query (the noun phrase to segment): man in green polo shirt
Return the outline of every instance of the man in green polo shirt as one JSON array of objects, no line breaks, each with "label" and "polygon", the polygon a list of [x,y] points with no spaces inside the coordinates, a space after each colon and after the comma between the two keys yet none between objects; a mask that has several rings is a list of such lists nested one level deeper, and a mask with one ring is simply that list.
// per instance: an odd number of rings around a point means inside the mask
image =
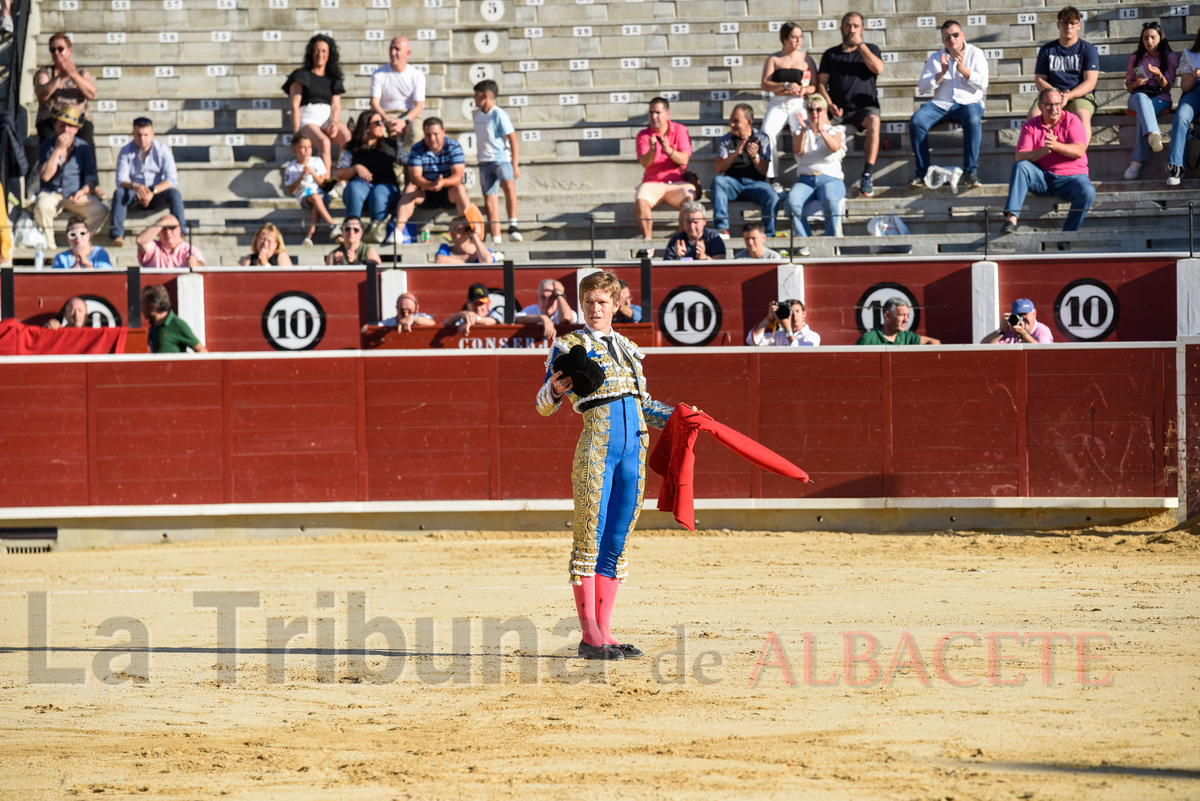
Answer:
[{"label": "man in green polo shirt", "polygon": [[922,335],[906,330],[911,311],[908,301],[901,297],[893,297],[884,303],[882,309],[882,327],[863,334],[855,345],[941,345],[940,340]]},{"label": "man in green polo shirt", "polygon": [[194,334],[188,324],[177,316],[172,310],[168,293],[162,285],[152,285],[144,288],[142,292],[142,306],[143,316],[150,325],[148,337],[151,353],[183,353],[189,347],[199,353],[208,353],[207,349]]}]

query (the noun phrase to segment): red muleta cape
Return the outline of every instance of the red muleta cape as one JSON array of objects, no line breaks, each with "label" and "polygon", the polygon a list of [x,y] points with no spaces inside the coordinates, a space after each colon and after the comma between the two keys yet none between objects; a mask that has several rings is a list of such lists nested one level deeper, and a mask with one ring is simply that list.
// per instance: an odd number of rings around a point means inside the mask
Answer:
[{"label": "red muleta cape", "polygon": [[0,355],[62,355],[124,353],[128,329],[124,327],[82,328],[61,328],[53,330],[23,324],[15,318],[0,320]]},{"label": "red muleta cape", "polygon": [[649,467],[663,477],[657,508],[662,511],[672,511],[676,520],[689,530],[695,530],[694,499],[693,481],[695,464],[694,447],[698,434],[702,431],[708,432],[718,441],[752,463],[780,475],[804,482],[810,482],[808,474],[773,451],[738,432],[716,421],[708,415],[682,403],[676,406],[648,460]]}]

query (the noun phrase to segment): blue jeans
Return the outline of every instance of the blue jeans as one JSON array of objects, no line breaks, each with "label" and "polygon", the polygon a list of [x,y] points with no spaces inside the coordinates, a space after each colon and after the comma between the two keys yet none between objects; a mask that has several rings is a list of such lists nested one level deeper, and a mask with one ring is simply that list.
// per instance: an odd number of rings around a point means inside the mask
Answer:
[{"label": "blue jeans", "polygon": [[1170,108],[1171,102],[1166,99],[1153,98],[1143,93],[1130,94],[1128,102],[1128,108],[1136,112],[1138,124],[1138,131],[1133,148],[1132,159],[1141,162],[1148,160],[1150,153],[1150,147],[1146,136],[1152,132],[1161,132],[1156,118],[1158,114]]},{"label": "blue jeans", "polygon": [[[125,230],[125,221],[130,207],[136,206],[138,210],[143,210],[135,190],[118,187],[114,193],[112,203],[112,222],[110,228],[110,238],[123,237]],[[154,196],[144,211],[149,212],[159,211],[169,207],[171,214],[178,219],[183,233],[186,238],[186,222],[184,216],[184,206],[181,195],[177,189],[170,188]]]},{"label": "blue jeans", "polygon": [[923,178],[928,170],[930,163],[928,140],[928,130],[946,118],[962,126],[963,132],[963,169],[965,173],[978,172],[978,157],[981,139],[981,121],[984,109],[982,103],[963,105],[954,103],[949,109],[943,110],[931,101],[924,104],[909,120],[910,139],[916,162],[916,178]]},{"label": "blue jeans", "polygon": [[793,227],[800,236],[807,237],[811,236],[811,230],[803,210],[804,206],[815,192],[822,206],[825,219],[825,236],[836,236],[840,227],[840,202],[845,196],[845,186],[842,179],[825,175],[798,175],[795,183],[787,195],[787,205],[793,220]]},{"label": "blue jeans", "polygon": [[780,198],[768,182],[743,178],[733,178],[719,174],[714,177],[711,187],[715,228],[719,231],[729,229],[729,202],[744,197],[747,201],[760,204],[767,238],[775,235],[775,215]]},{"label": "blue jeans", "polygon": [[1175,113],[1172,129],[1168,164],[1183,167],[1189,132],[1197,110],[1200,105],[1200,82],[1191,91],[1181,97],[1180,101]]},{"label": "blue jeans", "polygon": [[1010,189],[1004,211],[1018,217],[1028,191],[1040,196],[1052,195],[1071,204],[1071,208],[1062,231],[1078,231],[1095,198],[1095,189],[1087,175],[1072,175],[1062,176],[1049,173],[1029,160],[1014,162],[1010,179]]},{"label": "blue jeans", "polygon": [[371,221],[387,219],[400,195],[399,185],[378,183],[370,184],[357,176],[346,185],[343,195],[346,217],[362,215],[364,204],[368,208]]}]

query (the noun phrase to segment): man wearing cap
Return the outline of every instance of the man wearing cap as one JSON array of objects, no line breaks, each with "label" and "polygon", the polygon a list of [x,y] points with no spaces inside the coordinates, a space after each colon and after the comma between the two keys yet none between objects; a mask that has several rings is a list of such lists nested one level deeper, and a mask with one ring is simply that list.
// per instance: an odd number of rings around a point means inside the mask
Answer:
[{"label": "man wearing cap", "polygon": [[42,185],[36,200],[34,214],[35,222],[45,235],[47,249],[56,248],[53,227],[55,217],[64,210],[86,217],[88,229],[94,233],[102,226],[109,209],[95,196],[98,183],[96,163],[91,147],[77,135],[82,123],[79,108],[73,106],[61,109],[53,115],[56,136],[43,142],[39,149],[39,168]]},{"label": "man wearing cap", "polygon": [[491,309],[489,292],[487,286],[481,283],[476,283],[471,285],[468,291],[467,302],[462,311],[453,314],[442,323],[443,327],[454,326],[461,326],[460,334],[466,336],[470,334],[471,325],[494,325],[498,323],[503,323],[503,311],[499,309]]},{"label": "man wearing cap", "polygon": [[1035,306],[1030,299],[1021,298],[1014,301],[1011,306],[1011,314],[1001,319],[1000,328],[982,339],[981,344],[1048,344],[1054,342],[1052,333],[1048,326],[1037,321]]},{"label": "man wearing cap", "polygon": [[119,151],[116,170],[117,188],[113,197],[112,222],[109,233],[114,248],[124,247],[124,224],[128,209],[136,203],[141,210],[158,211],[167,207],[182,226],[186,226],[183,201],[179,191],[176,164],[170,148],[155,139],[152,121],[144,116],[133,121],[132,140]]}]

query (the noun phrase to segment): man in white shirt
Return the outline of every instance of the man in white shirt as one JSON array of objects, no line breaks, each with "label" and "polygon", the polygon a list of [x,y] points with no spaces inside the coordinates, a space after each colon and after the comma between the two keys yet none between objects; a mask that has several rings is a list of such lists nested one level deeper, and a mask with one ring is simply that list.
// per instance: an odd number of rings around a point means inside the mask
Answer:
[{"label": "man in white shirt", "polygon": [[928,131],[945,118],[963,126],[963,178],[960,184],[968,189],[980,186],[978,174],[978,156],[981,138],[981,122],[984,110],[984,97],[988,84],[988,64],[981,49],[967,43],[958,21],[950,20],[943,24],[941,31],[944,48],[930,56],[918,81],[918,94],[933,94],[933,99],[923,105],[909,120],[910,139],[916,162],[916,176],[909,184],[914,187],[924,187],[925,175],[930,165]]},{"label": "man in white shirt", "polygon": [[425,74],[407,63],[411,52],[410,41],[404,37],[396,37],[390,43],[390,62],[376,70],[372,75],[370,94],[370,109],[385,116],[389,135],[397,139],[398,150],[405,161],[408,152],[417,139],[417,133],[422,127],[413,123],[420,117],[425,105]]},{"label": "man in white shirt", "polygon": [[781,302],[771,302],[767,316],[754,327],[746,336],[746,344],[761,347],[772,346],[787,347],[820,346],[821,336],[810,329],[806,323],[806,307],[802,301],[795,299],[789,299]]},{"label": "man in white shirt", "polygon": [[517,324],[542,324],[545,338],[552,341],[557,335],[555,324],[565,323],[570,324],[575,323],[575,315],[566,298],[564,285],[559,281],[548,278],[540,282],[538,290],[538,302],[522,308],[513,321]]}]

